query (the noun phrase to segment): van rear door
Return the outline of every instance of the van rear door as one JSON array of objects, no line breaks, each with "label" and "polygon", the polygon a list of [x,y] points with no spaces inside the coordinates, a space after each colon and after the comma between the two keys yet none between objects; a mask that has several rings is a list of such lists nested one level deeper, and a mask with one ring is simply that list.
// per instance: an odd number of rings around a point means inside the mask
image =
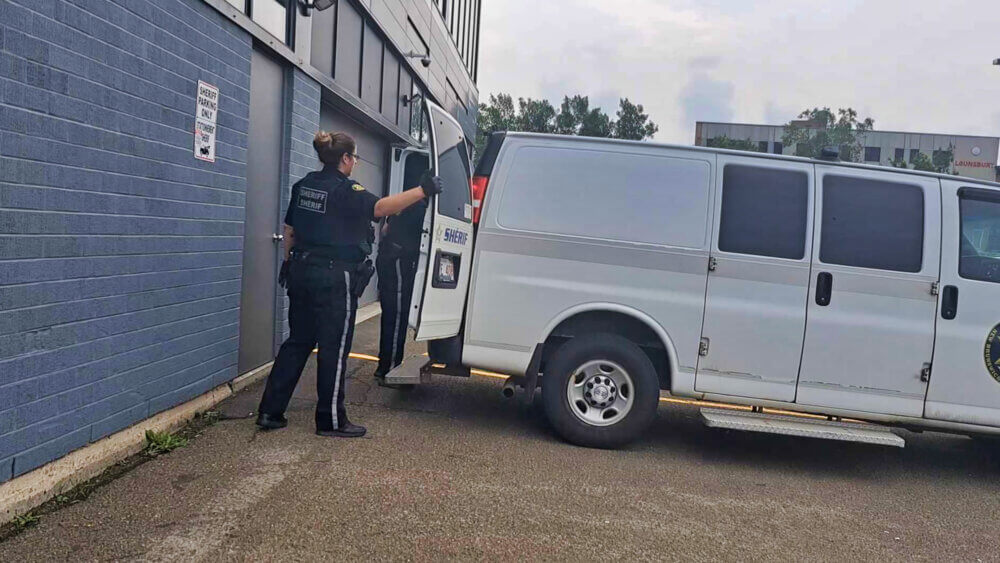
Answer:
[{"label": "van rear door", "polygon": [[443,192],[430,201],[425,228],[428,236],[422,241],[414,288],[422,288],[421,296],[414,296],[409,324],[415,328],[417,341],[454,337],[460,332],[470,275],[473,243],[473,212],[471,186],[472,169],[465,135],[459,123],[446,111],[432,102],[424,99],[423,103],[430,126],[431,166],[432,172],[442,178]]},{"label": "van rear door", "polygon": [[931,372],[925,412],[927,418],[1000,427],[1000,189],[964,184],[958,181],[942,181],[942,250],[940,291],[933,368]]}]

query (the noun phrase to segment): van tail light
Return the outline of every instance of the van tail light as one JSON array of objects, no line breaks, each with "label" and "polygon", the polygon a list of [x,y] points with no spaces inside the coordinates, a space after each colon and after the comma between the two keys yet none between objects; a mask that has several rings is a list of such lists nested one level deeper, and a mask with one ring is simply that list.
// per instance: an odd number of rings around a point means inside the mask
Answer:
[{"label": "van tail light", "polygon": [[474,176],[472,182],[473,214],[473,223],[478,224],[479,222],[483,204],[489,179],[487,176]]}]

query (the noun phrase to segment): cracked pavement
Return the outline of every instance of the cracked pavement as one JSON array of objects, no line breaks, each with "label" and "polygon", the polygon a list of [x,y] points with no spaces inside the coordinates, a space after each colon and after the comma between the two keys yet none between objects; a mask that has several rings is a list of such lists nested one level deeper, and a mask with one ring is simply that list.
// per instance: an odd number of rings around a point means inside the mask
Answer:
[{"label": "cracked pavement", "polygon": [[[407,392],[378,388],[373,381],[374,362],[351,359],[347,394],[351,419],[369,427],[368,437],[350,440],[314,436],[315,364],[311,359],[288,412],[289,428],[258,433],[251,418],[263,385],[252,386],[218,406],[228,418],[207,429],[188,446],[153,460],[96,491],[88,500],[44,516],[39,525],[0,545],[0,561],[107,560],[165,561],[534,559],[783,560],[1000,560],[1000,449],[962,437],[904,432],[906,449],[712,430],[701,425],[696,407],[661,403],[659,418],[643,441],[621,451],[596,451],[570,446],[554,437],[536,410],[500,397],[500,379],[436,377],[432,383]],[[354,352],[376,354],[378,324],[373,319],[357,327]]]}]

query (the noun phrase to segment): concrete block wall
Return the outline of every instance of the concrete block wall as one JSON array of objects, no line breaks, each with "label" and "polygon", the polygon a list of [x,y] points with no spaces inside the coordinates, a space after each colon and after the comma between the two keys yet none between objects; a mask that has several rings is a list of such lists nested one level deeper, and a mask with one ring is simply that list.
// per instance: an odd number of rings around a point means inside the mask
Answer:
[{"label": "concrete block wall", "polygon": [[[1,0],[0,5],[0,483],[149,416],[197,396],[237,375],[238,312],[242,255],[251,37],[200,0]],[[221,89],[216,163],[204,163],[193,158],[194,96],[199,78]],[[294,150],[289,175],[294,177],[303,161]],[[310,108],[319,89],[301,88]]]},{"label": "concrete block wall", "polygon": [[[320,126],[321,86],[298,68],[290,70],[290,79],[286,81],[288,91],[285,97],[286,101],[285,138],[288,140],[284,152],[284,168],[287,172],[282,180],[280,206],[282,219],[290,202],[291,186],[308,173],[321,167],[312,144],[313,139]],[[290,334],[287,320],[288,298],[279,287],[276,308],[279,313],[276,317],[275,349],[279,348],[281,343]]]}]

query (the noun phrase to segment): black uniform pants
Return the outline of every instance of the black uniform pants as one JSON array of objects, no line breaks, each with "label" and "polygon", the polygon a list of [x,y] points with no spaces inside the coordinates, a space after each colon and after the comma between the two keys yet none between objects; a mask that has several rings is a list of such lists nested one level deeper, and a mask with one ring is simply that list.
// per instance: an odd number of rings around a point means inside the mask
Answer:
[{"label": "black uniform pants", "polygon": [[350,291],[352,279],[356,274],[352,267],[345,265],[334,267],[293,262],[288,280],[290,304],[289,313],[290,336],[282,345],[272,368],[258,412],[281,416],[285,411],[305,365],[315,346],[318,345],[316,426],[318,430],[340,429],[348,422],[344,404],[347,362],[352,343],[357,300]]},{"label": "black uniform pants", "polygon": [[412,297],[417,260],[417,256],[384,255],[380,253],[376,261],[379,296],[381,306],[379,358],[379,363],[376,373],[383,376],[396,366],[402,363],[407,333],[409,313]]}]

